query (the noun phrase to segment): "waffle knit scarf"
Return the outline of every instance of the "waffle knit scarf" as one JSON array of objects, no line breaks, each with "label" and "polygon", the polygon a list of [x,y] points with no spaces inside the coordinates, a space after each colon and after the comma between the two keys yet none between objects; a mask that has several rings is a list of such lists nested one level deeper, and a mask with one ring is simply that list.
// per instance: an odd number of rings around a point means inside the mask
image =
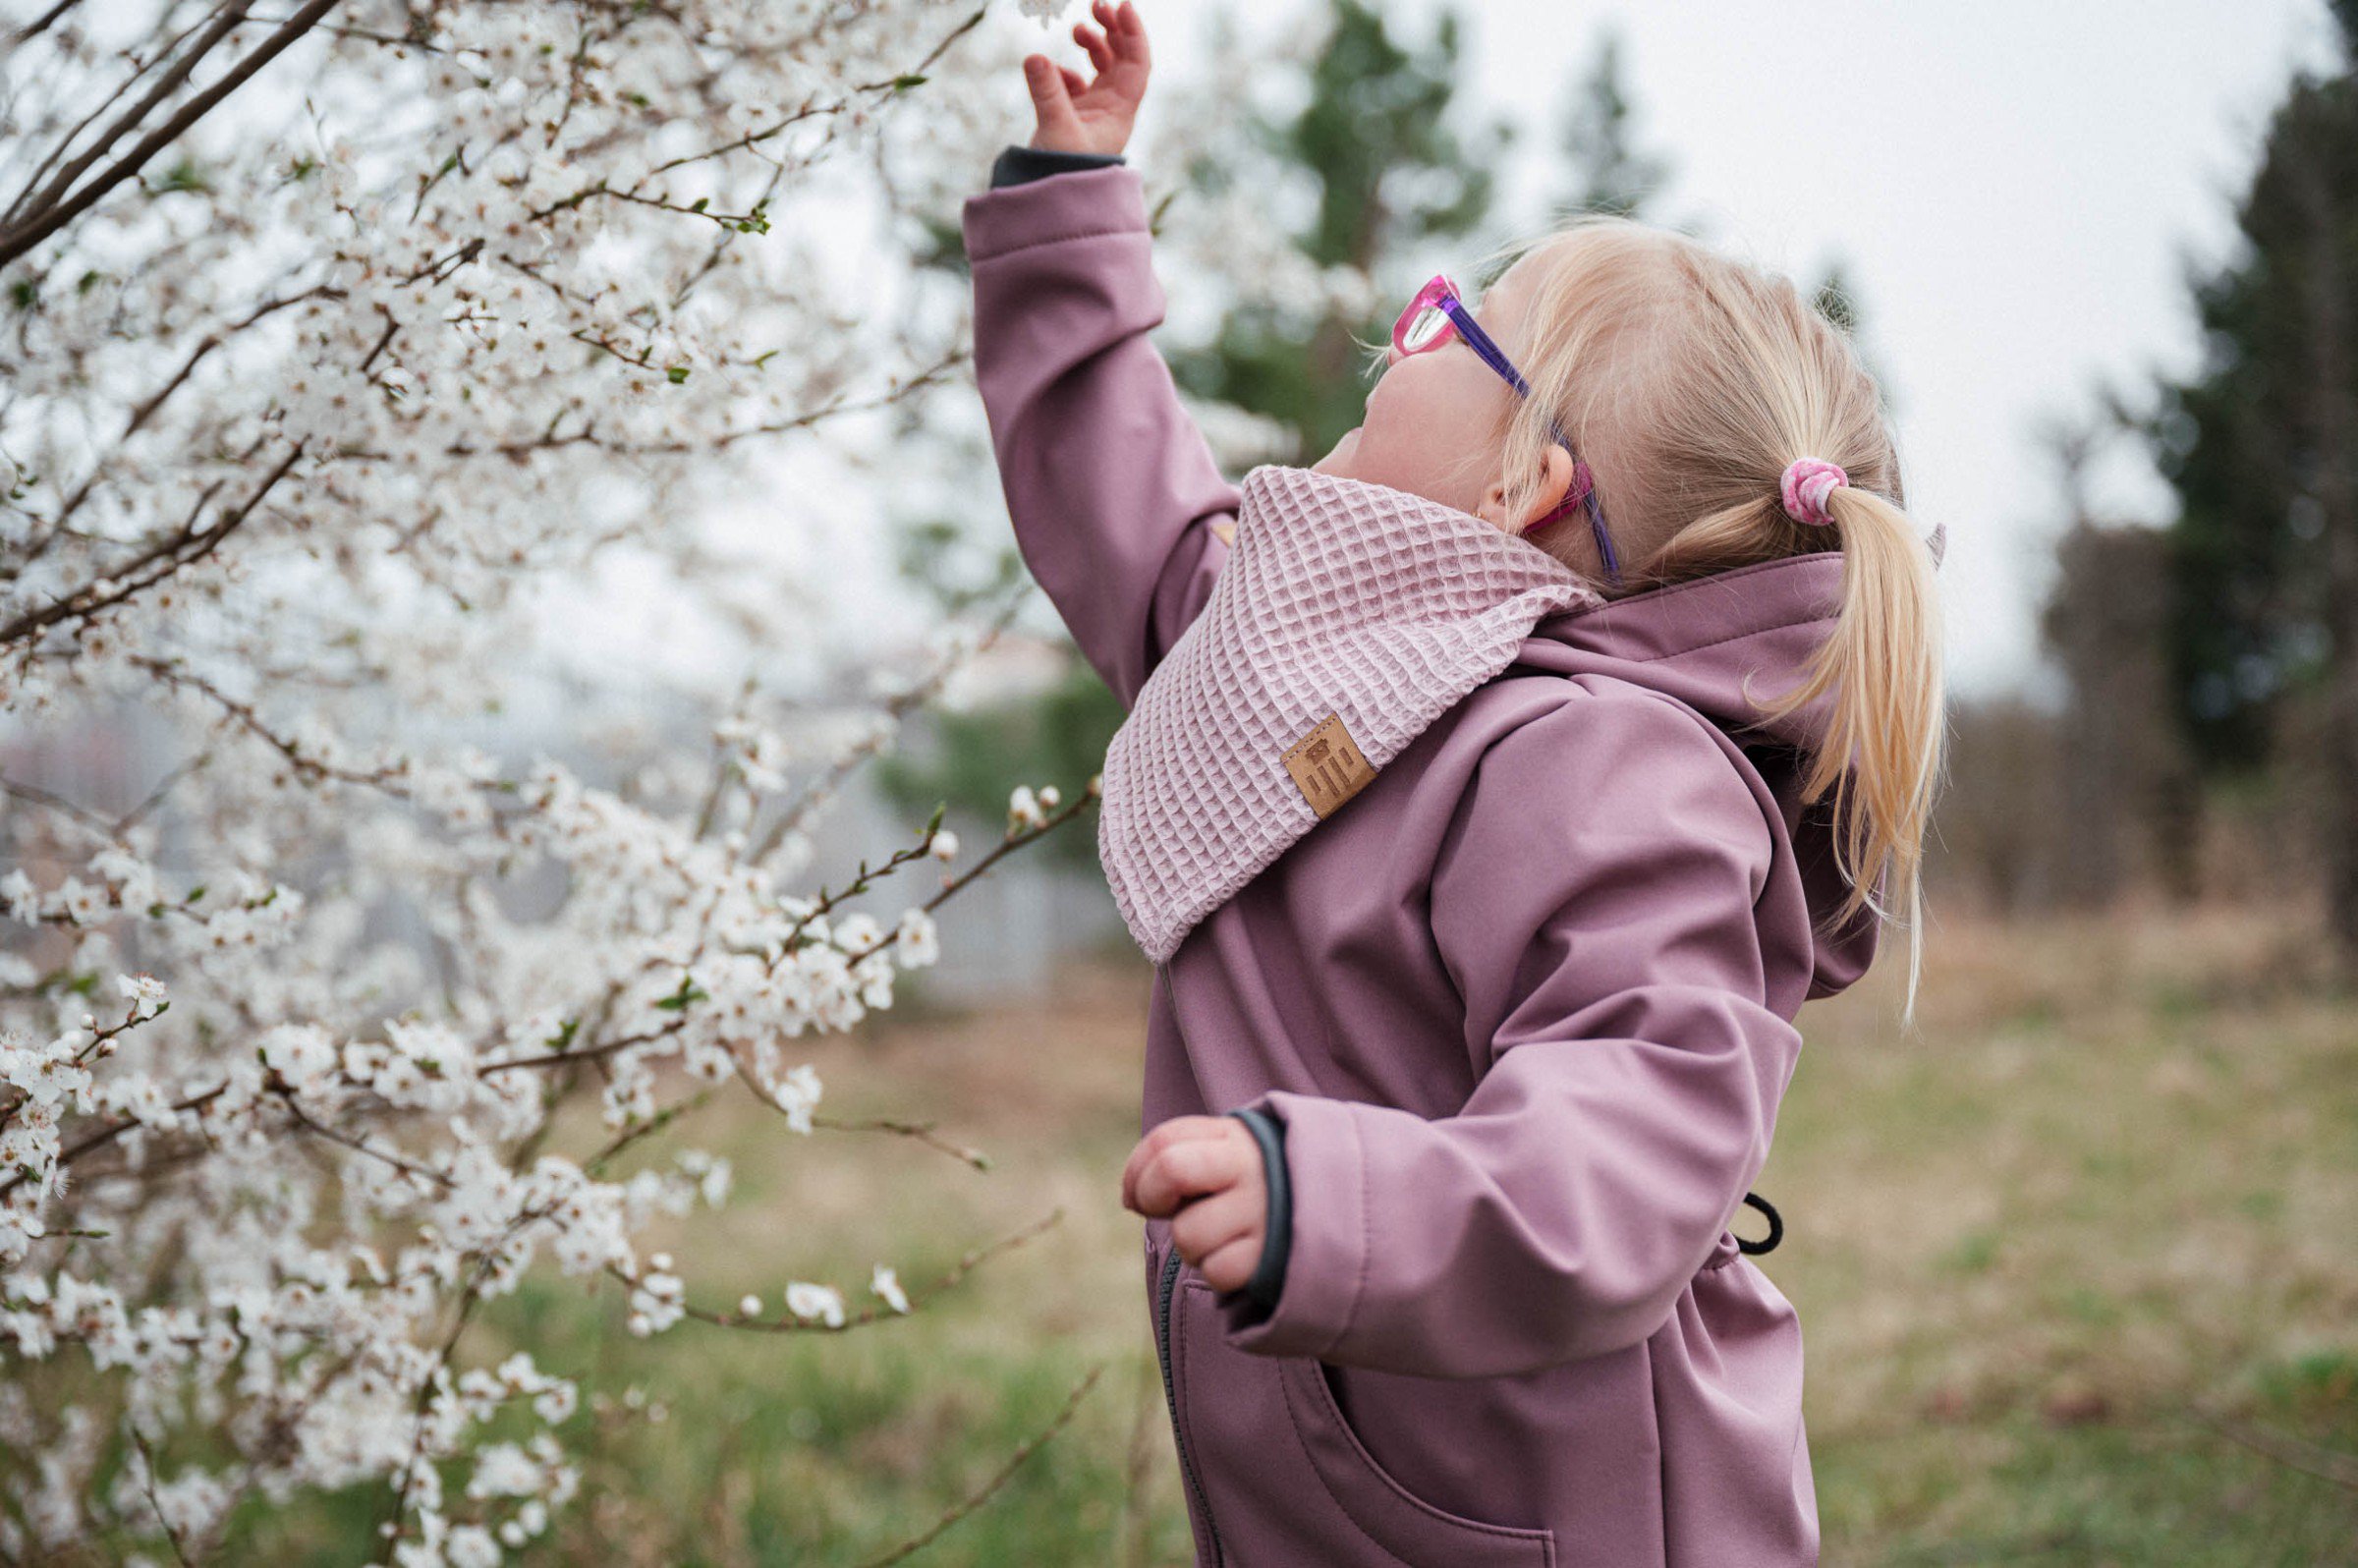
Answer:
[{"label": "waffle knit scarf", "polygon": [[1205,606],[1146,682],[1106,754],[1101,782],[1098,853],[1119,910],[1135,940],[1156,964],[1167,960],[1190,930],[1363,788],[1435,719],[1511,662],[1530,628],[1551,614],[1603,602],[1570,568],[1479,517],[1406,491],[1305,469],[1263,464],[1245,475],[1231,552]]}]

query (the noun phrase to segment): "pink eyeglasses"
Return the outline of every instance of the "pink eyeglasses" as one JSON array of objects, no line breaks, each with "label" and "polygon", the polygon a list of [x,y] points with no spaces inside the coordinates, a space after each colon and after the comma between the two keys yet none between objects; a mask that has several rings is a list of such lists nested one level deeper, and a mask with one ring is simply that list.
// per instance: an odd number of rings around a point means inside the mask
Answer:
[{"label": "pink eyeglasses", "polygon": [[[1463,304],[1458,288],[1446,275],[1437,274],[1421,289],[1396,319],[1392,331],[1392,345],[1404,357],[1431,351],[1458,336],[1520,395],[1529,397],[1530,386]],[[1552,417],[1548,422],[1557,442],[1574,458],[1574,477],[1565,499],[1523,532],[1537,532],[1584,505],[1591,519],[1593,532],[1607,577],[1616,588],[1621,582],[1619,563],[1596,495],[1592,472]]]}]

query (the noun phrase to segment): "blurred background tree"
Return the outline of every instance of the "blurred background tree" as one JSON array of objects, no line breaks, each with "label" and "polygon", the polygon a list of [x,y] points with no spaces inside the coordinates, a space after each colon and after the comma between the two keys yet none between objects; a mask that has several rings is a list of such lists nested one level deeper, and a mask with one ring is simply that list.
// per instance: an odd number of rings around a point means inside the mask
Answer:
[{"label": "blurred background tree", "polygon": [[[1354,266],[1376,281],[1379,302],[1415,285],[1400,272],[1405,256],[1432,240],[1467,236],[1488,217],[1496,191],[1496,170],[1516,137],[1511,124],[1488,119],[1462,132],[1453,123],[1464,75],[1458,13],[1443,8],[1427,43],[1411,46],[1394,37],[1382,11],[1352,0],[1333,0],[1326,39],[1311,72],[1308,100],[1289,116],[1249,112],[1236,162],[1208,160],[1197,176],[1207,187],[1252,180],[1275,191],[1306,175],[1316,205],[1290,237],[1297,250],[1320,266]],[[1313,464],[1362,420],[1368,379],[1352,337],[1384,337],[1391,317],[1353,319],[1333,312],[1306,321],[1276,304],[1248,300],[1226,314],[1207,346],[1169,355],[1177,383],[1191,394],[1275,419],[1295,433],[1294,465]]]},{"label": "blurred background tree", "polygon": [[2174,901],[2190,898],[2195,890],[2193,774],[2173,704],[2166,658],[2170,606],[2168,535],[2141,523],[2107,523],[2093,513],[2088,473],[2116,424],[2102,411],[2052,420],[2044,433],[2056,465],[2068,525],[2056,547],[2054,585],[2042,609],[2039,627],[2043,648],[2060,665],[2066,699],[2049,764],[2056,771],[2053,805],[2060,833],[2051,892],[2060,906],[2103,908],[2139,883],[2160,885]]},{"label": "blurred background tree", "polygon": [[2272,776],[2320,849],[2330,925],[2345,967],[2358,974],[2358,421],[2352,301],[2358,290],[2358,98],[2353,97],[2349,51],[2358,43],[2358,3],[2336,0],[2344,55],[2331,77],[2297,76],[2269,127],[2257,171],[2237,212],[2242,253],[2210,275],[2189,277],[2206,348],[2201,369],[2186,382],[2163,381],[2156,410],[2142,420],[2157,466],[2175,490],[2180,511],[2168,534],[2171,593],[2167,658],[2176,707],[2195,758],[2208,776],[2247,787]]},{"label": "blurred background tree", "polygon": [[1643,151],[1636,144],[1636,107],[1622,82],[1621,39],[1617,29],[1602,29],[1594,61],[1578,92],[1567,99],[1557,142],[1567,165],[1566,195],[1553,203],[1553,211],[1561,216],[1600,210],[1641,218],[1670,176],[1673,166],[1667,157]]}]

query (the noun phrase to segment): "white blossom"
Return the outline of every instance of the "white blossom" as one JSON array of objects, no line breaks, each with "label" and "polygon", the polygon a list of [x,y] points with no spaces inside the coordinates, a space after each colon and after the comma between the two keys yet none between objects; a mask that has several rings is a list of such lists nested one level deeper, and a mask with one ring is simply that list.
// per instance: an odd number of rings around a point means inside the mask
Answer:
[{"label": "white blossom", "polygon": [[833,1287],[806,1281],[791,1281],[786,1288],[786,1303],[789,1311],[804,1318],[821,1317],[830,1326],[840,1326],[845,1320],[844,1305],[839,1292]]},{"label": "white blossom", "polygon": [[[492,1565],[544,1541],[581,1484],[561,1438],[584,1399],[569,1369],[508,1353],[460,1308],[551,1278],[621,1309],[631,1333],[724,1333],[726,1297],[646,1240],[705,1223],[737,1184],[689,1112],[707,1087],[808,1135],[825,1087],[792,1041],[859,1028],[940,951],[923,886],[959,838],[840,846],[828,781],[900,735],[909,681],[817,724],[815,694],[860,694],[841,669],[774,676],[820,652],[824,588],[710,525],[751,500],[786,532],[842,503],[778,490],[774,454],[861,455],[831,412],[893,396],[924,429],[978,418],[956,376],[965,325],[919,297],[924,267],[830,268],[842,175],[889,165],[892,217],[955,211],[1020,101],[1021,28],[962,39],[963,16],[912,0],[830,9],[700,0],[644,28],[607,6],[350,1],[121,187],[10,261],[0,314],[0,709],[14,756],[102,759],[120,776],[83,800],[82,764],[8,778],[50,790],[0,799],[0,1354],[57,1367],[49,1403],[1,1389],[0,1554],[37,1562],[102,1541],[154,1563],[234,1555],[216,1538],[245,1498],[362,1488],[400,1504],[395,1536],[331,1550],[411,1568]],[[1,204],[97,103],[129,106],[163,65],[121,52],[191,46],[180,6],[73,7],[0,55]],[[628,644],[600,593],[625,579],[723,651],[710,668],[585,678]],[[877,865],[872,915],[801,884],[838,847]],[[843,1326],[834,1288],[792,1281],[787,1313]],[[1039,826],[1061,797],[1045,783],[1011,798],[1009,826]],[[909,1300],[881,1263],[869,1289],[902,1313]],[[926,440],[893,440],[895,464],[929,461]],[[216,55],[166,105],[219,78]],[[281,25],[255,14],[235,49]]]}]

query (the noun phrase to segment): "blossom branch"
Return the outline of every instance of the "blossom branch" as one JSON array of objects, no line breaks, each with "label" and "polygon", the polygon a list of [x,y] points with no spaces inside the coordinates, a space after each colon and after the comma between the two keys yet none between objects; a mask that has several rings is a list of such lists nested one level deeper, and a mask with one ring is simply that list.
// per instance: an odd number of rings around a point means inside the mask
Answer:
[{"label": "blossom branch", "polygon": [[139,1429],[135,1420],[126,1423],[141,1459],[141,1480],[143,1492],[162,1532],[176,1558],[183,1568],[193,1568],[191,1558],[166,1515],[155,1488],[155,1472],[153,1455],[145,1436]]},{"label": "blossom branch", "polygon": [[[80,190],[67,194],[67,182],[56,181],[26,205],[25,215],[0,228],[0,268],[10,263],[78,217],[118,185],[139,172],[163,147],[170,144],[332,10],[340,0],[310,0],[268,38],[254,48],[215,84],[193,97],[174,115]],[[239,18],[250,8],[251,0],[233,0],[228,10]],[[135,125],[151,103],[143,99],[140,111],[130,119]],[[200,39],[197,55],[211,47],[211,42]],[[196,54],[186,64],[193,70]]]},{"label": "blossom branch", "polygon": [[[682,1316],[710,1325],[758,1332],[843,1332],[906,1315],[889,1304],[844,1315],[840,1320],[802,1317],[791,1314],[773,1318],[756,1315],[716,1312],[681,1303]],[[966,1253],[932,1284],[908,1295],[909,1314],[957,1284],[989,1258],[1022,1245],[1062,1221],[1066,1211],[1060,1204],[1039,1220]],[[619,1267],[609,1267],[609,1272],[626,1284],[639,1285],[641,1280]]]},{"label": "blossom branch", "polygon": [[68,619],[85,621],[106,609],[122,603],[207,555],[252,516],[263,500],[294,468],[304,449],[299,441],[238,507],[224,514],[210,527],[198,528],[197,521],[218,485],[207,489],[188,522],[174,534],[156,541],[111,572],[46,606],[26,612],[0,628],[0,647],[22,643]]},{"label": "blossom branch", "polygon": [[990,646],[1012,621],[1029,594],[1029,585],[1011,594],[969,652],[946,654],[930,671],[907,689],[889,695],[882,705],[882,720],[871,731],[870,736],[836,758],[827,773],[806,788],[764,834],[751,858],[757,865],[768,861],[813,809],[830,799],[848,777],[880,748],[883,739],[897,729],[904,715],[934,700],[964,658]]}]

